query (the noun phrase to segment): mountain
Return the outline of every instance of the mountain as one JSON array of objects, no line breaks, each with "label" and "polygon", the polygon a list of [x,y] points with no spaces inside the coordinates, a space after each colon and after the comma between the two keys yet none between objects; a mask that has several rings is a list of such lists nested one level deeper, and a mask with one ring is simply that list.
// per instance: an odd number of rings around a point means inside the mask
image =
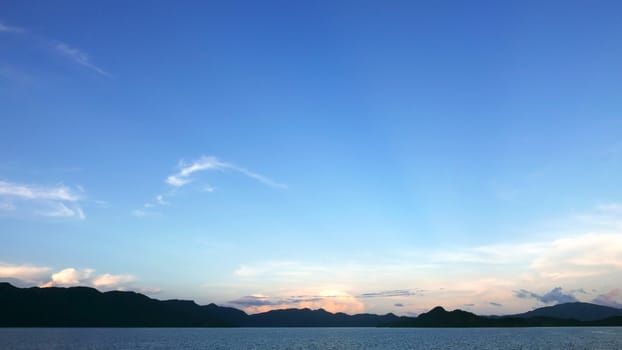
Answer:
[{"label": "mountain", "polygon": [[249,319],[245,326],[259,327],[375,327],[387,325],[398,322],[401,318],[393,314],[380,315],[366,314],[349,315],[344,313],[337,313],[333,314],[322,309],[316,310],[306,309],[293,309],[275,310],[249,316]]},{"label": "mountain", "polygon": [[622,326],[622,310],[586,303],[570,303],[537,309],[523,314],[494,317],[479,316],[462,310],[447,311],[439,306],[416,317],[399,317],[393,314],[387,315],[331,313],[325,310],[295,309],[276,310],[250,315],[238,309],[210,304],[201,306],[192,301],[182,300],[156,300],[135,292],[123,291],[101,292],[90,287],[50,288],[19,288],[5,282],[0,282],[0,327],[377,327],[381,326],[404,327],[502,327],[575,326]]},{"label": "mountain", "polygon": [[563,319],[573,319],[581,321],[595,321],[622,315],[622,309],[619,309],[595,304],[580,302],[574,302],[570,303],[558,304],[557,305],[539,308],[525,313],[508,316],[507,317],[523,318],[544,317]]},{"label": "mountain", "polygon": [[119,291],[101,292],[90,287],[50,288],[18,288],[6,282],[0,282],[0,327],[161,327],[242,327],[246,326],[261,327],[372,327],[390,324],[399,321],[399,317],[392,314],[381,316],[369,314],[349,315],[342,313],[333,314],[324,310],[296,309],[270,311],[265,313],[249,315],[238,309],[212,304],[201,306],[192,301],[180,300],[170,300],[160,301],[135,292]]},{"label": "mountain", "polygon": [[192,301],[176,300],[159,301],[135,292],[115,291],[102,293],[95,289],[86,287],[56,288],[17,288],[8,283],[0,283],[0,326],[13,326],[17,327],[40,326],[64,327],[68,326],[91,327],[134,327],[143,326],[150,327],[169,326],[174,327],[197,326],[239,326],[249,315],[237,309],[220,307],[215,305],[200,306]]}]

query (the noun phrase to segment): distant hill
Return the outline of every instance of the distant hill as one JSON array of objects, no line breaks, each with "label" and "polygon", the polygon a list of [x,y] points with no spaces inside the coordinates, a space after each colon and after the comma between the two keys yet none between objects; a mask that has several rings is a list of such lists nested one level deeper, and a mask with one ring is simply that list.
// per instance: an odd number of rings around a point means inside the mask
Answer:
[{"label": "distant hill", "polygon": [[595,321],[617,316],[622,316],[622,309],[619,309],[605,306],[588,303],[578,302],[574,302],[539,308],[525,313],[508,316],[507,317],[525,318],[542,317],[546,317],[562,319],[573,319],[581,321]]},{"label": "distant hill", "polygon": [[261,327],[359,327],[374,327],[392,324],[403,319],[393,314],[388,314],[381,316],[373,314],[364,314],[350,315],[343,313],[337,313],[333,314],[322,309],[317,310],[303,309],[286,309],[282,310],[275,310],[249,316],[249,319],[245,326]]},{"label": "distant hill", "polygon": [[173,327],[196,326],[238,326],[249,316],[242,311],[232,308],[225,308],[214,305],[200,306],[192,301],[176,300],[159,301],[135,292],[114,291],[102,293],[93,288],[83,287],[59,288],[17,288],[8,283],[0,283],[0,326],[13,326],[17,327],[40,326],[62,327],[67,326],[90,327],[138,327],[169,326]]},{"label": "distant hill", "polygon": [[180,300],[156,300],[135,292],[121,291],[101,292],[90,287],[50,288],[19,288],[5,282],[0,282],[0,327],[377,327],[381,326],[404,327],[487,327],[560,326],[622,326],[622,310],[586,303],[570,303],[537,309],[523,314],[495,317],[485,317],[461,310],[447,311],[440,306],[416,317],[399,317],[393,314],[380,315],[370,314],[349,315],[344,313],[331,313],[325,310],[295,309],[276,310],[250,315],[238,309],[212,304],[201,306],[192,301]]},{"label": "distant hill", "polygon": [[89,287],[51,288],[18,288],[6,282],[0,282],[0,327],[32,327],[36,326],[49,327],[216,327],[242,327],[246,326],[265,327],[374,327],[396,322],[400,318],[392,314],[381,316],[369,314],[349,315],[342,313],[333,314],[323,310],[295,309],[270,311],[265,313],[250,315],[238,309],[218,306],[214,304],[199,306],[194,301],[176,300],[160,301],[135,292],[118,291],[102,292]]}]

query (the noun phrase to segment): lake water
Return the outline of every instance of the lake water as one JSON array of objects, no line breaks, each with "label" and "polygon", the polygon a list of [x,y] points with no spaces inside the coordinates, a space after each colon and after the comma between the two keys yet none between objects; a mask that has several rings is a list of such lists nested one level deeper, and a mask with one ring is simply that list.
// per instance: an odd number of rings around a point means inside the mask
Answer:
[{"label": "lake water", "polygon": [[429,329],[411,328],[407,329],[381,328],[239,328],[235,329],[195,328],[35,328],[0,328],[0,349],[7,350],[51,350],[55,349],[70,350],[128,350],[195,349],[386,349],[531,349],[622,349],[622,328],[513,328]]}]

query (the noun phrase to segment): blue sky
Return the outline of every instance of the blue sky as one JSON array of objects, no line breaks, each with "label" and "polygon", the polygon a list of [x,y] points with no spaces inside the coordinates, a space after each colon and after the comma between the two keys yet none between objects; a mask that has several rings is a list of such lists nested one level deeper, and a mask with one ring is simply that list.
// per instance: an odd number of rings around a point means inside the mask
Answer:
[{"label": "blue sky", "polygon": [[253,312],[282,307],[323,307],[332,311],[416,314],[437,305],[486,313],[508,313],[568,300],[592,301],[621,307],[622,253],[622,112],[622,35],[621,6],[617,1],[590,1],[254,2],[28,2],[8,1],[0,6],[0,278],[22,285],[90,285],[102,289],[135,289],[157,298],[185,298],[234,306]]}]

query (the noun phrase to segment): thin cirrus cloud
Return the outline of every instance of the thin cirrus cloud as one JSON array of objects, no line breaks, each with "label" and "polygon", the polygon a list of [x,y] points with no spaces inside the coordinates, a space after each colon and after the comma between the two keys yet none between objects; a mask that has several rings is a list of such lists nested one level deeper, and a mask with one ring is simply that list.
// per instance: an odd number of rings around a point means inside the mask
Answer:
[{"label": "thin cirrus cloud", "polygon": [[[179,170],[165,179],[165,182],[173,188],[165,194],[159,194],[155,196],[155,200],[144,204],[143,208],[134,210],[131,214],[136,217],[141,218],[153,213],[147,209],[152,209],[159,206],[169,205],[170,203],[167,198],[175,195],[177,189],[187,185],[194,181],[197,173],[209,171],[217,171],[224,172],[229,171],[241,174],[262,184],[273,188],[282,189],[288,189],[287,185],[273,180],[265,176],[231,163],[223,161],[216,157],[212,156],[203,156],[198,159],[189,163],[182,160],[179,164]],[[202,184],[198,191],[211,193],[216,189],[210,185]]]},{"label": "thin cirrus cloud", "polygon": [[83,189],[79,188],[75,189],[63,185],[49,186],[26,184],[4,181],[0,181],[0,207],[5,212],[14,212],[18,209],[22,208],[31,213],[41,216],[61,218],[77,218],[82,220],[86,217],[80,203],[83,199]]},{"label": "thin cirrus cloud", "polygon": [[23,28],[6,25],[4,23],[0,22],[0,32],[20,33],[24,33],[25,31]]},{"label": "thin cirrus cloud", "polygon": [[376,292],[369,292],[361,294],[357,297],[362,298],[376,298],[397,297],[401,297],[416,296],[421,294],[421,292],[414,290],[409,290],[401,289],[399,290],[391,290]]},{"label": "thin cirrus cloud", "polygon": [[[66,58],[67,59],[72,62],[88,69],[108,78],[112,78],[112,75],[94,63],[93,62],[88,54],[82,50],[72,46],[64,42],[55,40],[41,36],[30,34],[23,37],[35,45],[41,45],[45,47],[51,47],[55,53]],[[27,32],[24,28],[14,26],[10,26],[0,22],[0,33],[23,34]]]},{"label": "thin cirrus cloud", "polygon": [[286,189],[287,185],[275,181],[267,177],[231,163],[222,161],[216,157],[210,156],[204,156],[190,163],[180,162],[180,170],[176,173],[171,175],[166,178],[166,183],[175,187],[181,187],[193,181],[192,175],[199,172],[208,171],[231,171],[239,173],[257,181],[265,185],[275,188]]},{"label": "thin cirrus cloud", "polygon": [[61,42],[54,45],[55,50],[60,54],[65,57],[77,64],[87,68],[99,74],[108,77],[112,76],[107,72],[93,63],[90,58],[88,54],[74,47],[72,47],[65,43]]}]

